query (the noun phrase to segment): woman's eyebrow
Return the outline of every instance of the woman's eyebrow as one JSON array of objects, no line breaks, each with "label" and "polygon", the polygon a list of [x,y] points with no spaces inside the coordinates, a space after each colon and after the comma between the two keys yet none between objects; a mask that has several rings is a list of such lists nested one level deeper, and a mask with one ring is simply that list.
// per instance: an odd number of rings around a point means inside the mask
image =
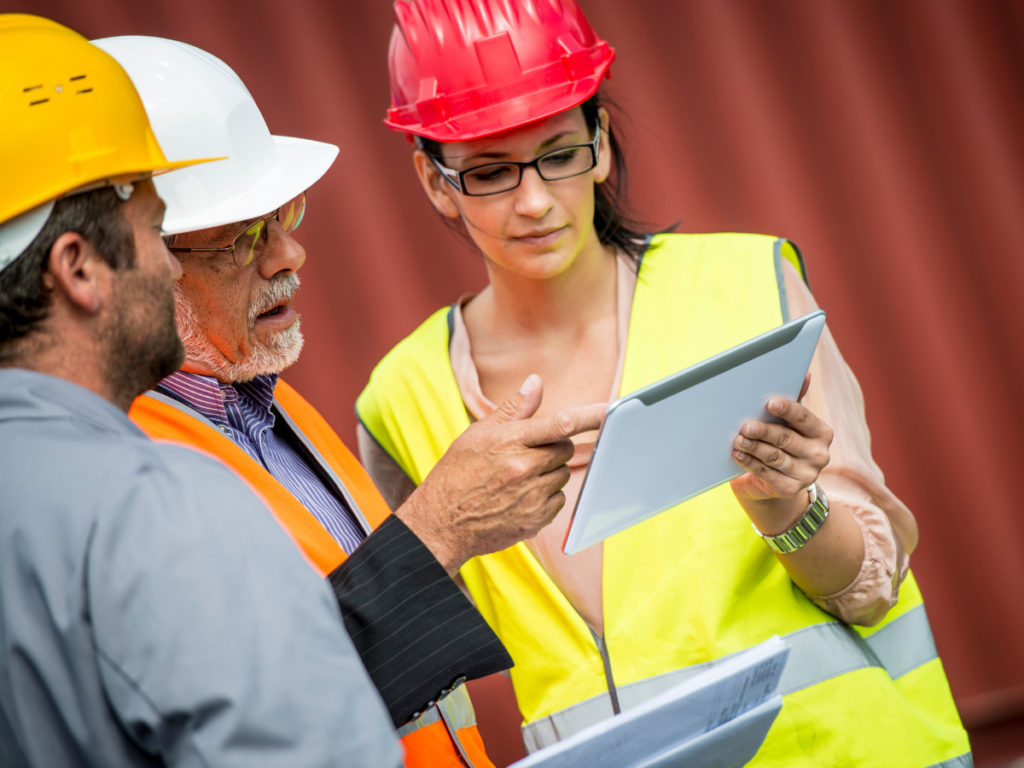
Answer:
[{"label": "woman's eyebrow", "polygon": [[[567,130],[554,135],[543,142],[538,148],[542,151],[559,141],[567,136],[574,135],[576,131]],[[471,155],[466,158],[467,161],[478,158],[500,159],[507,157],[509,153],[505,152],[482,152]]]}]

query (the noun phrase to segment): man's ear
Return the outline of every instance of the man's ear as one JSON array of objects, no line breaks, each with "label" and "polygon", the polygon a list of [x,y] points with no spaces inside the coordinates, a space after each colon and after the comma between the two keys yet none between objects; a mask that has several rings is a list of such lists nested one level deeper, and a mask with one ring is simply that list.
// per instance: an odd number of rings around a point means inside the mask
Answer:
[{"label": "man's ear", "polygon": [[50,251],[48,271],[45,276],[49,288],[63,295],[68,303],[83,313],[96,314],[101,310],[104,302],[105,287],[108,283],[110,269],[89,242],[78,233],[66,232],[57,238]]},{"label": "man's ear", "polygon": [[459,218],[461,212],[451,196],[454,190],[449,183],[438,171],[429,157],[423,150],[417,150],[413,156],[414,165],[421,184],[426,194],[437,211],[442,215],[448,218]]}]

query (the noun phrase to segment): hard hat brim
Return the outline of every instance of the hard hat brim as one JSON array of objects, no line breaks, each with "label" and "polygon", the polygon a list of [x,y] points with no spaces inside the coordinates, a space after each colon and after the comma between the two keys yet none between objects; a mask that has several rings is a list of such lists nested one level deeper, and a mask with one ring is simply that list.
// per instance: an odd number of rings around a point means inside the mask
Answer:
[{"label": "hard hat brim", "polygon": [[[162,228],[167,235],[207,229],[259,217],[276,209],[313,185],[330,169],[339,153],[339,148],[332,144],[290,137],[272,136],[280,161],[276,163],[244,193],[234,195],[219,204],[212,205],[197,213],[185,216],[176,214],[172,206],[168,211]],[[158,193],[164,185],[174,183],[173,176],[154,179]]]},{"label": "hard hat brim", "polygon": [[120,183],[135,182],[167,174],[177,170],[196,165],[225,159],[226,158],[208,158],[161,162],[157,168],[145,167],[134,169],[122,169],[114,176],[102,176],[85,182],[70,190],[62,191],[57,189],[46,191],[32,198],[24,198],[12,213],[5,212],[0,223],[8,221],[49,201],[58,200]]},{"label": "hard hat brim", "polygon": [[[607,76],[615,57],[614,49],[606,47],[607,57],[595,67],[591,75],[528,93],[516,93],[510,90],[507,99],[479,108],[448,115],[446,119],[426,124],[421,120],[422,112],[417,105],[391,110],[384,122],[389,129],[445,143],[473,140],[507,132],[572,109],[582,104],[597,92],[602,80]],[[472,99],[458,98],[461,104],[472,103]],[[432,114],[440,114],[437,109]]]},{"label": "hard hat brim", "polygon": [[159,169],[155,169],[151,172],[153,176],[158,176],[188,167],[205,163],[214,162],[226,159],[226,157],[211,157],[201,159],[177,161],[169,161]]}]

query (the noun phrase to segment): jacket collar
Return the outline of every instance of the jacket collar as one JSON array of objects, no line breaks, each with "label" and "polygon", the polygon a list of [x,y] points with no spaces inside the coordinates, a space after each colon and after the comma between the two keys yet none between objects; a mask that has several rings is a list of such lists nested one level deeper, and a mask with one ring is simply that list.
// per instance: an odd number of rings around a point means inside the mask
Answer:
[{"label": "jacket collar", "polygon": [[145,436],[128,418],[126,414],[110,402],[83,387],[58,377],[20,368],[2,368],[0,372],[0,421],[69,418],[85,423],[96,429],[111,433]]}]

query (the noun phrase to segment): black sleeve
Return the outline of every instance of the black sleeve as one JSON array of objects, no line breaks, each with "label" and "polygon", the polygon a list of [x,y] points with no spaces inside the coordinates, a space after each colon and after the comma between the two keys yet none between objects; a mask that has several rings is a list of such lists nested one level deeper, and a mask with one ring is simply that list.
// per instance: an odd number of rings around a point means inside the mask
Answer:
[{"label": "black sleeve", "polygon": [[425,545],[398,517],[392,515],[341,565],[328,576],[340,605],[347,631],[388,708],[397,728],[404,725],[465,679],[474,679],[511,668],[514,664],[505,647]]}]

